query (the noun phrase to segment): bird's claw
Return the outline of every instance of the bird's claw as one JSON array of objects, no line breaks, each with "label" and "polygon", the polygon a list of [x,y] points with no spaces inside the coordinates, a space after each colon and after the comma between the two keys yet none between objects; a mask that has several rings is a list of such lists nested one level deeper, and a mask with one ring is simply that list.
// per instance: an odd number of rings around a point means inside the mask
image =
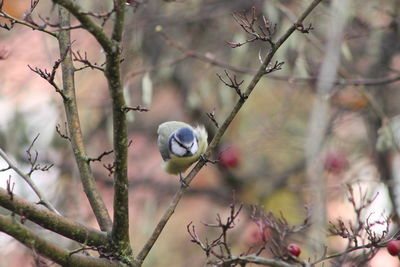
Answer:
[{"label": "bird's claw", "polygon": [[199,157],[201,161],[203,161],[206,166],[208,162],[209,163],[215,164],[219,161],[217,160],[212,160],[208,159],[206,155],[205,154],[201,154]]}]

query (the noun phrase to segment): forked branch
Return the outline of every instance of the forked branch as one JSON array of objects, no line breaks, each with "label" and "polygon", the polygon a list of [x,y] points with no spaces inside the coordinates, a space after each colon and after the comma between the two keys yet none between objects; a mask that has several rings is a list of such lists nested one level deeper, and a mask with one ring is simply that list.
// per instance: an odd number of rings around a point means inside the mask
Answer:
[{"label": "forked branch", "polygon": [[[274,55],[279,48],[289,37],[292,33],[296,31],[298,25],[302,24],[304,20],[322,0],[314,0],[300,16],[294,25],[292,25],[274,45],[264,59],[263,63],[259,68],[252,80],[248,85],[243,95],[244,97],[248,98],[259,81],[265,74],[266,70],[270,64]],[[188,186],[207,161],[205,159],[209,157],[220,141],[223,135],[245,102],[240,98],[233,108],[231,112],[219,128],[208,147],[203,159],[198,162],[184,180],[184,181]],[[156,226],[149,239],[136,257],[136,259],[140,264],[144,260],[156,241],[175,210],[182,196],[187,189],[188,188],[182,187],[176,192],[173,198],[167,209]]]}]

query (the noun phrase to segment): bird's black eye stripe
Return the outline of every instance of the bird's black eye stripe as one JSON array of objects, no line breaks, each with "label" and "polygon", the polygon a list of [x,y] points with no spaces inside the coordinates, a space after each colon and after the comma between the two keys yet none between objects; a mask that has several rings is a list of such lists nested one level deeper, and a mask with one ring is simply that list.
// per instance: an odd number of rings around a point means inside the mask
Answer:
[{"label": "bird's black eye stripe", "polygon": [[180,147],[186,150],[186,147],[181,143],[173,136],[172,138],[173,138]]}]

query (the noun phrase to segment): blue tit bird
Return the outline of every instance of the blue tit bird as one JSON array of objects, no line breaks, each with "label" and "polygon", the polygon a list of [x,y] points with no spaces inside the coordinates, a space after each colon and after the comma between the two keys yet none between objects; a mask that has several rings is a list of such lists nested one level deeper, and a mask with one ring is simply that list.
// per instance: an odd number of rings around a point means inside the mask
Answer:
[{"label": "blue tit bird", "polygon": [[175,121],[168,121],[159,125],[157,133],[158,133],[158,147],[163,160],[162,166],[165,171],[170,174],[179,174],[181,182],[183,182],[181,173],[187,170],[194,162],[198,161],[202,154],[204,154],[208,145],[207,140],[208,136],[204,126],[198,126],[195,128],[183,122]]}]

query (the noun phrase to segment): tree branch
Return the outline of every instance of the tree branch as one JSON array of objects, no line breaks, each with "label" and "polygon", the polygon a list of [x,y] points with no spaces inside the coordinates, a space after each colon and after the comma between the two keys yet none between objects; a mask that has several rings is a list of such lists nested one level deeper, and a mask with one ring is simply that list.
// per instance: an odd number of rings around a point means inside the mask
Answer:
[{"label": "tree branch", "polygon": [[[244,97],[240,97],[231,112],[220,127],[209,145],[205,155],[206,158],[210,156],[212,151],[216,148],[226,130],[249,96],[259,81],[265,73],[272,60],[273,57],[279,48],[299,26],[303,21],[322,0],[314,0],[300,16],[298,19],[284,34],[271,48],[257,72],[250,83],[247,87],[244,93]],[[174,212],[176,207],[187,188],[188,187],[181,187],[174,196],[169,206],[159,221],[149,239],[136,257],[137,262],[141,263],[146,257],[161,233],[169,219]],[[194,167],[184,180],[184,181],[188,186],[197,174],[206,163],[206,160],[200,160]]]},{"label": "tree branch", "polygon": [[8,157],[6,153],[0,148],[0,157],[4,159],[9,166],[9,168],[13,169],[17,174],[25,180],[35,193],[39,199],[39,204],[41,204],[53,212],[57,214],[60,214],[55,208],[43,195],[43,194],[33,181],[30,176],[26,175],[23,171],[18,168],[17,165],[12,162]]},{"label": "tree branch", "polygon": [[118,43],[122,41],[123,28],[124,24],[124,16],[125,10],[126,0],[114,0],[114,6],[115,14],[115,18],[114,25],[112,33],[112,40],[116,41]]},{"label": "tree branch", "polygon": [[[47,30],[43,27],[30,23],[27,21],[18,19],[3,11],[1,7],[0,9],[0,17],[7,19],[11,22],[11,25],[16,24],[24,25],[25,26],[34,30],[40,31],[48,34],[52,36],[58,38],[57,33],[51,32]],[[5,26],[7,27],[12,28],[12,26]]]},{"label": "tree branch", "polygon": [[[164,39],[166,44],[177,49],[178,51],[182,53],[182,56],[169,62],[165,62],[158,65],[141,69],[128,74],[128,79],[138,75],[157,70],[161,68],[171,66],[180,63],[180,62],[189,58],[193,58],[210,64],[219,67],[233,71],[237,73],[252,75],[256,74],[257,70],[253,69],[230,65],[229,63],[223,61],[208,53],[202,54],[204,53],[189,49],[180,44],[167,35],[160,25],[156,30]],[[346,75],[347,78],[340,78],[334,81],[334,85],[349,86],[353,85],[372,86],[387,84],[395,82],[400,80],[400,75],[395,75],[379,78],[354,78],[352,79]],[[284,81],[288,81],[290,83],[313,83],[318,80],[318,76],[303,77],[273,74],[268,76],[269,79]],[[311,33],[305,36],[309,37]]]},{"label": "tree branch", "polygon": [[89,16],[89,15],[81,10],[80,6],[69,0],[53,0],[53,2],[62,6],[68,10],[72,14],[77,18],[82,25],[82,28],[90,32],[95,38],[107,53],[113,52],[114,47],[113,43],[103,30],[103,28],[96,24]]},{"label": "tree branch", "polygon": [[275,267],[293,267],[300,266],[297,264],[290,264],[284,261],[277,259],[271,259],[258,256],[254,255],[248,255],[246,256],[233,256],[232,259],[228,260],[224,260],[221,264],[223,266],[234,266],[231,264],[248,264],[253,263],[255,264],[268,266]]},{"label": "tree branch", "polygon": [[[71,144],[78,167],[83,187],[94,213],[101,230],[106,231],[111,229],[112,222],[105,205],[97,189],[91,168],[86,153],[82,135],[76,98],[75,91],[74,69],[70,46],[70,31],[61,31],[58,38],[60,51],[60,55],[65,55],[65,59],[61,62],[63,83],[63,93],[66,97],[64,102],[64,106],[66,114]],[[70,23],[69,11],[60,6],[59,9],[60,27],[68,27]]]},{"label": "tree branch", "polygon": [[126,104],[123,92],[123,87],[121,81],[120,65],[121,61],[121,49],[120,45],[122,37],[124,18],[125,0],[114,0],[115,19],[112,37],[115,47],[111,53],[107,53],[106,58],[105,74],[107,79],[110,93],[112,99],[113,115],[113,137],[115,161],[114,184],[114,200],[113,205],[114,209],[112,234],[112,238],[119,254],[132,258],[132,250],[130,245],[129,228],[129,203],[128,199],[129,191],[129,187],[127,169],[128,169],[127,162],[128,161],[127,154],[129,144],[128,141],[126,114],[125,110]]},{"label": "tree branch", "polygon": [[0,231],[6,233],[11,236],[18,240],[25,245],[33,250],[46,257],[63,266],[79,266],[84,267],[88,266],[95,267],[101,267],[118,266],[118,264],[110,261],[106,259],[102,259],[93,257],[76,254],[72,254],[68,251],[46,240],[33,232],[25,226],[18,222],[14,217],[8,216],[0,215]]},{"label": "tree branch", "polygon": [[99,246],[105,246],[109,243],[106,234],[99,231],[76,222],[74,222],[66,218],[43,209],[38,208],[37,206],[26,200],[13,194],[11,199],[10,193],[7,190],[0,188],[0,206],[1,206],[8,210],[26,218],[35,223],[43,227],[80,243],[98,247]]}]

